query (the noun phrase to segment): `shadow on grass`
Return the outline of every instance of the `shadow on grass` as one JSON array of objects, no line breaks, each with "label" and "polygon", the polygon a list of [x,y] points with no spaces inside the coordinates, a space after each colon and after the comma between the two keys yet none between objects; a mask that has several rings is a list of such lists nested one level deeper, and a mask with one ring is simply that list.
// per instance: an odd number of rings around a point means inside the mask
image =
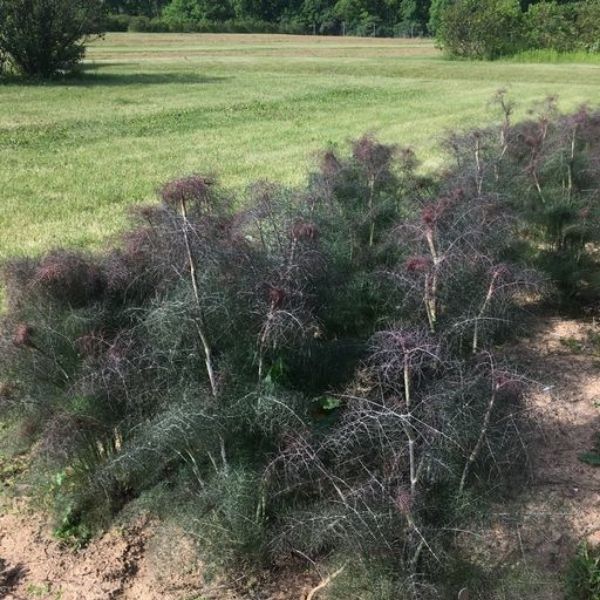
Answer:
[{"label": "shadow on grass", "polygon": [[126,73],[122,74],[112,73],[89,73],[85,72],[75,77],[66,79],[59,83],[63,85],[90,87],[97,86],[153,85],[170,84],[207,84],[216,83],[227,80],[229,78],[207,76],[196,73]]},{"label": "shadow on grass", "polygon": [[207,76],[200,73],[188,72],[140,72],[114,73],[103,71],[106,67],[123,66],[129,66],[135,69],[136,63],[112,63],[105,65],[86,65],[75,73],[69,75],[48,80],[32,79],[27,79],[15,76],[6,78],[3,83],[16,84],[35,87],[39,86],[48,87],[84,87],[107,86],[184,84],[207,84],[225,81],[230,77],[221,77]]}]

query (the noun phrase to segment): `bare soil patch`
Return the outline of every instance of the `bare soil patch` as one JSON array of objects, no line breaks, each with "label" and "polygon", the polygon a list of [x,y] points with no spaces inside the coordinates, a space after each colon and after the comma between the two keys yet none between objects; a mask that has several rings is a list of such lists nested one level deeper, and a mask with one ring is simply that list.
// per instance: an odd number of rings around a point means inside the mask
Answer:
[{"label": "bare soil patch", "polygon": [[[591,449],[600,429],[600,359],[597,348],[589,346],[590,333],[598,335],[599,327],[593,322],[557,319],[544,319],[539,322],[530,335],[508,349],[506,358],[514,363],[520,371],[528,375],[531,383],[526,401],[526,410],[530,425],[524,441],[529,456],[528,479],[524,489],[516,491],[513,500],[495,505],[487,527],[464,534],[461,541],[467,555],[486,568],[496,570],[499,578],[506,578],[510,591],[497,597],[512,600],[564,600],[564,571],[581,542],[600,543],[600,470],[581,461],[578,457]],[[515,592],[511,585],[522,586],[525,591]],[[512,571],[519,584],[510,581]]]},{"label": "bare soil patch", "polygon": [[600,470],[579,460],[580,455],[590,450],[600,429],[600,359],[597,348],[588,345],[590,334],[597,335],[600,330],[595,323],[555,319],[543,324],[535,334],[516,348],[515,356],[521,365],[540,385],[533,387],[528,402],[529,413],[534,426],[530,447],[533,476],[531,485],[522,502],[523,527],[519,544],[542,566],[554,571],[563,569],[578,543],[587,540],[591,543],[600,543]]}]

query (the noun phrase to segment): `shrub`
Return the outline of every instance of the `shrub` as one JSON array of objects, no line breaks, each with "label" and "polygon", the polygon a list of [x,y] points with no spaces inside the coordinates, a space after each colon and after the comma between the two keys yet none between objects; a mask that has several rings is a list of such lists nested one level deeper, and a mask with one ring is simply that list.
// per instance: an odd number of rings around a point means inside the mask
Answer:
[{"label": "shrub", "polygon": [[526,14],[527,43],[529,48],[536,49],[553,49],[559,52],[566,52],[574,50],[578,39],[572,7],[568,5],[561,5],[553,1],[549,2],[543,1],[530,6]]},{"label": "shrub", "polygon": [[585,0],[575,4],[575,22],[577,33],[576,42],[578,47],[588,52],[600,52],[600,2],[597,0]]},{"label": "shrub", "polygon": [[0,49],[0,76],[7,74],[9,71],[10,66],[9,63],[9,59],[5,52],[4,51]]},{"label": "shrub", "polygon": [[428,32],[432,35],[437,35],[438,29],[440,25],[442,17],[445,11],[450,5],[452,2],[452,0],[432,0],[429,12]]},{"label": "shrub", "polygon": [[103,5],[101,0],[0,0],[0,52],[8,56],[15,68],[24,75],[47,78],[57,74],[71,71],[83,58],[85,51],[85,43],[89,36],[100,33],[103,23]]},{"label": "shrub", "polygon": [[135,32],[151,32],[153,28],[152,27],[152,21],[149,17],[145,16],[134,16],[129,20],[128,25],[128,31]]},{"label": "shrub", "polygon": [[524,40],[523,16],[518,0],[490,0],[482,3],[477,0],[458,0],[444,9],[436,32],[438,41],[447,52],[456,57],[483,59],[494,59],[523,50]]},{"label": "shrub", "polygon": [[201,0],[172,0],[163,11],[164,18],[168,21],[191,22],[204,20],[221,22],[231,19],[235,16],[234,8],[230,2],[208,2]]},{"label": "shrub", "polygon": [[[12,383],[3,400],[3,414],[37,423],[36,456],[60,515],[58,532],[70,538],[104,525],[130,501],[159,488],[215,562],[225,566],[276,562],[283,552],[295,551],[314,558],[329,554],[353,557],[358,572],[372,561],[381,575],[376,578],[382,594],[405,593],[404,578],[428,590],[417,573],[426,574],[429,556],[444,557],[450,540],[443,531],[467,518],[471,495],[502,487],[503,478],[522,459],[519,441],[521,380],[489,350],[515,319],[523,295],[535,292],[535,276],[513,261],[519,220],[492,156],[492,132],[473,132],[451,142],[458,166],[434,179],[419,177],[414,153],[365,136],[353,143],[348,156],[327,150],[304,189],[288,189],[263,181],[249,187],[242,200],[228,197],[212,178],[194,175],[168,182],[160,191],[158,205],[138,208],[118,247],[96,255],[57,250],[41,258],[12,260],[5,267],[7,306],[0,333],[1,380]],[[513,126],[506,124],[506,137],[512,141]],[[349,572],[346,585],[358,585]]]},{"label": "shrub", "polygon": [[600,2],[596,0],[562,3],[545,0],[541,2],[530,3],[526,13],[522,13],[517,1],[497,0],[493,2],[479,3],[472,0],[459,0],[455,2],[440,0],[432,4],[430,28],[434,31],[440,44],[449,54],[457,57],[494,59],[506,55],[512,55],[527,50],[549,49],[559,53],[582,52],[596,52],[600,49],[598,45]]},{"label": "shrub", "polygon": [[510,133],[505,164],[508,189],[516,185],[520,190],[521,213],[524,219],[525,234],[532,244],[531,249],[539,264],[559,287],[565,301],[589,303],[594,302],[600,290],[598,257],[594,249],[600,238],[600,231],[596,195],[599,183],[597,173],[600,155],[597,139],[600,122],[600,115],[582,107],[577,113],[566,116],[558,115],[552,99],[536,120],[516,125]]},{"label": "shrub", "polygon": [[128,15],[124,14],[110,14],[105,16],[104,29],[109,32],[124,32],[128,30],[130,21],[131,21],[132,17]]},{"label": "shrub", "polygon": [[600,549],[592,547],[585,543],[580,546],[576,555],[569,564],[566,575],[566,596],[567,600],[594,600],[600,597]]}]

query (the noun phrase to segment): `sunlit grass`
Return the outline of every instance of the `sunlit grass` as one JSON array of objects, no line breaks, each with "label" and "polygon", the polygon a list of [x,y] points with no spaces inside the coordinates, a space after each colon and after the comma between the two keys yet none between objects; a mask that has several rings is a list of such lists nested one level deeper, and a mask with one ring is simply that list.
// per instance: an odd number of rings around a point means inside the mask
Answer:
[{"label": "sunlit grass", "polygon": [[446,61],[429,41],[251,35],[111,34],[90,49],[87,72],[78,79],[43,85],[0,85],[0,257],[16,253],[34,253],[56,245],[95,246],[122,227],[129,205],[151,199],[157,187],[168,178],[188,172],[216,172],[227,187],[239,188],[256,179],[270,178],[289,183],[300,182],[320,149],[329,145],[344,146],[347,140],[366,131],[374,132],[384,141],[414,146],[426,170],[440,163],[440,141],[448,129],[488,123],[495,117],[487,101],[499,87],[509,87],[522,116],[531,103],[557,93],[565,110],[585,101],[595,104],[600,98],[600,68],[589,64],[501,63]]},{"label": "sunlit grass", "polygon": [[551,49],[539,49],[537,50],[528,50],[517,54],[510,59],[515,62],[536,63],[583,63],[600,65],[600,54],[596,53],[590,53],[582,51],[565,52],[561,52]]}]

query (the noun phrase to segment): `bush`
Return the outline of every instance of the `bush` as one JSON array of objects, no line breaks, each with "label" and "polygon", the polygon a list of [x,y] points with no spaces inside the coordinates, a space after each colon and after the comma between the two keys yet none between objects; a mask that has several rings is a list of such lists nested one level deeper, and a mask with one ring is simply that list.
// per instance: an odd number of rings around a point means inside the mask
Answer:
[{"label": "bush", "polygon": [[130,18],[128,25],[128,31],[135,32],[152,32],[157,30],[153,25],[154,20],[146,16],[135,16]]},{"label": "bush", "polygon": [[553,98],[549,100],[536,119],[514,126],[505,139],[507,152],[503,159],[508,193],[519,199],[519,210],[523,219],[523,237],[530,242],[530,252],[540,268],[546,271],[561,293],[563,303],[572,307],[578,303],[590,305],[596,302],[600,291],[600,266],[595,248],[600,241],[600,224],[596,192],[600,184],[597,166],[600,162],[600,148],[598,141],[600,114],[583,107],[576,113],[566,116],[558,114]]},{"label": "bush", "polygon": [[585,543],[579,547],[577,554],[571,561],[567,570],[566,579],[566,600],[595,600],[600,597],[600,549],[592,547]]},{"label": "bush", "polygon": [[571,5],[560,5],[555,2],[548,2],[544,1],[530,6],[526,15],[527,43],[529,48],[536,49],[551,49],[561,52],[568,52],[574,49],[578,38],[573,11]]},{"label": "bush", "polygon": [[128,31],[130,20],[131,22],[132,17],[128,15],[122,14],[110,14],[105,17],[104,28],[108,32],[123,32]]},{"label": "bush", "polygon": [[271,23],[253,20],[242,20],[210,21],[205,19],[197,20],[181,20],[173,18],[157,17],[151,18],[147,16],[109,15],[106,21],[106,30],[111,31],[124,31],[150,33],[170,32],[177,33],[300,33],[305,32],[301,25],[293,22]]},{"label": "bush", "polygon": [[456,57],[483,59],[494,59],[517,52],[524,48],[524,38],[523,15],[518,0],[491,0],[484,2],[477,0],[458,0],[445,8],[436,31],[438,41],[447,52]]},{"label": "bush", "polygon": [[588,52],[592,52],[596,53],[600,52],[600,0],[585,0],[575,4],[575,22],[577,33],[576,41],[578,48],[582,49]]},{"label": "bush", "polygon": [[0,0],[0,52],[8,56],[13,66],[21,73],[28,76],[47,78],[57,74],[69,72],[82,60],[85,52],[85,43],[89,36],[100,33],[104,21],[102,0]]},{"label": "bush", "polygon": [[570,52],[583,51],[592,53],[600,51],[598,40],[600,32],[600,2],[596,0],[589,0],[585,1],[565,4],[558,4],[554,2],[543,2],[530,6],[526,16],[529,42],[529,46],[534,49],[552,49],[558,52]]},{"label": "bush", "polygon": [[[264,181],[251,186],[241,199],[228,197],[211,178],[195,175],[168,182],[160,192],[160,204],[135,210],[131,227],[117,247],[96,255],[60,250],[40,258],[11,260],[5,268],[7,311],[3,317],[0,340],[3,415],[36,423],[36,458],[59,511],[59,530],[63,536],[83,535],[104,524],[133,500],[158,489],[208,551],[208,559],[227,567],[276,561],[291,550],[316,558],[326,555],[354,558],[355,574],[370,563],[377,565],[380,594],[405,593],[404,578],[421,587],[433,554],[441,559],[452,551],[447,531],[468,519],[472,497],[502,491],[504,478],[521,462],[521,378],[494,356],[491,346],[513,329],[522,300],[537,293],[537,277],[520,260],[521,207],[511,201],[512,189],[529,189],[531,173],[524,131],[506,122],[502,133],[477,131],[451,140],[456,165],[434,179],[418,176],[415,154],[365,136],[353,143],[348,157],[327,150],[304,189],[288,189]],[[350,572],[338,585],[360,585]]]},{"label": "bush", "polygon": [[553,1],[544,1],[530,4],[526,13],[522,13],[517,2],[509,0],[495,0],[491,2],[479,3],[474,0],[459,0],[455,2],[440,0],[432,4],[430,28],[435,32],[439,43],[450,55],[467,58],[492,59],[529,50],[552,50],[558,53],[583,52],[598,52],[600,48],[598,43],[600,23],[600,0],[587,0],[578,2],[560,3]]},{"label": "bush", "polygon": [[7,55],[1,50],[0,51],[0,77],[8,73],[10,68],[9,59]]},{"label": "bush", "polygon": [[196,22],[204,20],[221,22],[232,19],[236,16],[234,8],[230,2],[209,2],[194,0],[173,0],[163,9],[163,15],[167,21],[186,22]]},{"label": "bush", "polygon": [[437,35],[440,24],[444,13],[452,3],[452,0],[432,0],[431,2],[429,14],[428,30],[431,35]]}]

